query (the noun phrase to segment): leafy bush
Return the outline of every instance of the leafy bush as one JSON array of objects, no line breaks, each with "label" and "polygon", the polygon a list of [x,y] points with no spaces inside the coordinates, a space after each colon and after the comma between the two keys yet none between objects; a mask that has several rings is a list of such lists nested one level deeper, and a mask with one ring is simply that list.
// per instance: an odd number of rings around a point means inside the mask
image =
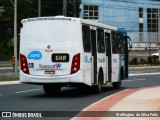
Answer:
[{"label": "leafy bush", "polygon": [[137,57],[136,57],[132,59],[131,62],[132,65],[138,65],[139,64],[138,59]]},{"label": "leafy bush", "polygon": [[158,61],[159,58],[157,56],[153,56],[152,59],[154,65],[158,65],[159,62]]},{"label": "leafy bush", "polygon": [[140,59],[140,64],[143,64],[141,65],[146,64],[146,60],[143,58]]},{"label": "leafy bush", "polygon": [[153,60],[151,56],[149,56],[148,59],[148,63],[152,65],[153,64]]}]

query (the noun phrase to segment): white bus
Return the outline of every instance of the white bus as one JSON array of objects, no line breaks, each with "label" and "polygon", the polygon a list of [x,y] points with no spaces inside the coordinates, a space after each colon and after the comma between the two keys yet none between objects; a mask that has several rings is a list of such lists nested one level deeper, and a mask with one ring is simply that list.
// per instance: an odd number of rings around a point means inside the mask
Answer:
[{"label": "white bus", "polygon": [[66,86],[92,86],[95,92],[99,93],[102,89],[102,85],[106,85],[111,82],[114,88],[119,88],[121,85],[121,80],[128,77],[128,45],[126,37],[121,33],[119,33],[116,27],[114,27],[77,18],[66,17],[60,16],[54,17],[43,17],[24,19],[22,21],[22,26],[20,36],[20,83],[38,84],[43,85],[43,88],[46,94],[51,94],[60,92],[61,87]]}]

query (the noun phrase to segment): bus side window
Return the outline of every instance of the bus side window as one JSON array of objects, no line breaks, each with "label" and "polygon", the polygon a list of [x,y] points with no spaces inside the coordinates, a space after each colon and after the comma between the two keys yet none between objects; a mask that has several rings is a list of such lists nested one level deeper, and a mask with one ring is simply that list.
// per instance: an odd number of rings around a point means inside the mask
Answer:
[{"label": "bus side window", "polygon": [[82,28],[83,44],[84,48],[84,52],[91,52],[91,48],[90,35],[90,27],[85,25],[83,25]]},{"label": "bus side window", "polygon": [[118,38],[118,34],[114,32],[112,32],[112,50],[113,54],[118,54],[119,53],[119,49]]},{"label": "bus side window", "polygon": [[98,53],[105,53],[105,49],[104,38],[104,30],[103,29],[99,29],[98,27],[97,32],[97,43]]},{"label": "bus side window", "polygon": [[119,49],[119,53],[122,54],[124,53],[124,41],[123,34],[118,34],[118,39]]}]

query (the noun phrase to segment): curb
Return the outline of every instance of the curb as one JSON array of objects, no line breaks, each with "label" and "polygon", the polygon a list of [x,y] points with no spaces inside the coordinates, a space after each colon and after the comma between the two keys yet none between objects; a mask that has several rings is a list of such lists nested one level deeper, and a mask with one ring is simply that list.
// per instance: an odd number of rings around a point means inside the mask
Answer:
[{"label": "curb", "polygon": [[9,85],[16,84],[20,84],[20,81],[18,80],[16,81],[10,81],[0,82],[0,86],[3,85]]},{"label": "curb", "polygon": [[153,69],[156,68],[160,68],[160,64],[159,66],[148,66],[136,67],[129,67],[129,69],[142,69],[149,68]]},{"label": "curb", "polygon": [[[135,95],[133,94],[141,90],[143,90],[149,88],[155,88],[160,87],[160,85],[156,85],[154,86],[143,87],[141,88],[127,89],[114,94],[110,96],[107,96],[107,97],[100,100],[90,105],[86,108],[81,111],[83,112],[81,112],[71,119],[74,120],[84,120],[88,117],[90,117],[91,120],[101,120],[104,116],[106,113],[106,112],[110,111],[111,108],[123,99],[129,96],[130,95]],[[97,111],[97,114],[95,115],[92,114],[92,115],[88,112],[90,112],[94,111],[92,112]],[[99,111],[101,112],[98,112]]]},{"label": "curb", "polygon": [[139,90],[137,89],[127,89],[122,91],[121,91],[110,96],[108,96],[90,105],[86,108],[85,107],[82,111],[84,112],[81,112],[78,114],[73,118],[70,120],[85,120],[88,116],[87,112],[88,113],[90,111],[103,111],[103,113],[99,115],[97,114],[95,119],[95,117],[91,117],[90,115],[90,120],[101,120],[101,116],[102,118],[105,114],[105,112],[107,112],[111,107],[124,98],[130,94],[134,93],[135,92]]}]

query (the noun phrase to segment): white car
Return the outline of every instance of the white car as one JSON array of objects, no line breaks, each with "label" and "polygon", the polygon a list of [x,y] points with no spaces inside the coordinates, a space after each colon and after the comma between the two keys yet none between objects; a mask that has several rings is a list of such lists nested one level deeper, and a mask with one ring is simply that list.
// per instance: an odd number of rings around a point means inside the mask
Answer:
[{"label": "white car", "polygon": [[159,57],[159,52],[157,52],[150,55],[155,56]]}]

